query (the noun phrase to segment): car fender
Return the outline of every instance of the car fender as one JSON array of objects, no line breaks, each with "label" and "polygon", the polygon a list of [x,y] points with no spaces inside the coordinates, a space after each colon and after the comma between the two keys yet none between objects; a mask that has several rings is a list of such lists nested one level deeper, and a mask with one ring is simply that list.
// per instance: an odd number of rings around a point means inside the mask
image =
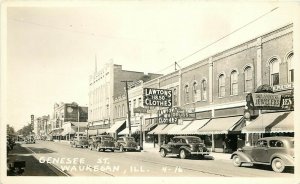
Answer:
[{"label": "car fender", "polygon": [[181,146],[180,149],[181,151],[183,149],[190,153],[191,151],[190,147],[186,146]]},{"label": "car fender", "polygon": [[241,162],[252,162],[252,160],[250,156],[240,151],[234,151],[236,152],[232,153],[231,158],[232,160],[234,156],[237,155],[240,157]]},{"label": "car fender", "polygon": [[163,145],[159,148],[161,149],[159,150],[164,149],[168,152],[172,152],[171,148],[167,145]]},{"label": "car fender", "polygon": [[286,166],[294,166],[294,158],[292,156],[285,154],[276,153],[272,155],[270,159],[270,163],[272,163],[272,160],[275,158],[279,158],[284,162]]}]

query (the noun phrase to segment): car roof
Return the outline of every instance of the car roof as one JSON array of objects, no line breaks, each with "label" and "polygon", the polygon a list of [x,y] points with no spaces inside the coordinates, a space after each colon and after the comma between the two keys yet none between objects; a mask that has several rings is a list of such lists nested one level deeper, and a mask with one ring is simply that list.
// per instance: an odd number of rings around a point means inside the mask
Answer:
[{"label": "car roof", "polygon": [[279,136],[274,136],[276,137],[266,137],[258,139],[260,140],[287,140],[291,141],[294,140],[294,137]]},{"label": "car roof", "polygon": [[196,136],[176,136],[173,138],[185,138],[183,139],[188,138],[200,138]]}]

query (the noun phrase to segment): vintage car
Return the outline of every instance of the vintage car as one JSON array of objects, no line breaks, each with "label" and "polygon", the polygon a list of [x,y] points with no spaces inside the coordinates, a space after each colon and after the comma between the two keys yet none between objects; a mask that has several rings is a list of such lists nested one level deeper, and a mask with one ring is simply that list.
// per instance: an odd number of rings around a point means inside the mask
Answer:
[{"label": "vintage car", "polygon": [[259,139],[254,146],[246,146],[241,149],[239,149],[231,155],[231,159],[233,159],[233,165],[237,167],[241,166],[244,163],[260,164],[271,165],[273,170],[276,172],[283,172],[287,166],[294,166],[294,137],[268,137]]},{"label": "vintage car", "polygon": [[126,151],[140,151],[140,149],[135,140],[133,137],[129,137],[124,136],[120,137],[119,137],[116,143],[116,149],[119,149],[121,152]]},{"label": "vintage car", "polygon": [[187,157],[195,155],[202,159],[203,159],[205,155],[209,155],[209,151],[205,146],[203,142],[199,137],[195,136],[175,136],[169,143],[165,144],[163,144],[160,148],[160,153],[161,157],[166,157],[167,154],[171,154],[180,155],[178,156],[182,159],[188,158]]},{"label": "vintage car", "polygon": [[98,151],[98,152],[101,151],[109,150],[113,152],[116,148],[115,147],[115,142],[114,138],[108,135],[96,135],[98,136],[94,136],[90,137],[89,142],[88,140],[89,149],[92,150],[94,149]]},{"label": "vintage car", "polygon": [[71,147],[75,147],[75,148],[79,146],[80,147],[85,148],[83,147],[88,147],[88,141],[86,136],[77,136],[73,138],[70,143],[71,145]]},{"label": "vintage car", "polygon": [[36,142],[34,136],[30,135],[32,136],[28,135],[30,136],[26,136],[25,139],[25,143],[28,144],[34,144]]}]

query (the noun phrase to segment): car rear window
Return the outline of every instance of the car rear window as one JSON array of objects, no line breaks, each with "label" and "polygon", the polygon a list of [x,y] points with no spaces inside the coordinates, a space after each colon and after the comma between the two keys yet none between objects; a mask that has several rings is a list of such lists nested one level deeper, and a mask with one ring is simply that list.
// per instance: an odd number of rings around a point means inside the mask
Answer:
[{"label": "car rear window", "polygon": [[202,143],[202,140],[199,138],[188,138],[187,141],[189,143]]}]

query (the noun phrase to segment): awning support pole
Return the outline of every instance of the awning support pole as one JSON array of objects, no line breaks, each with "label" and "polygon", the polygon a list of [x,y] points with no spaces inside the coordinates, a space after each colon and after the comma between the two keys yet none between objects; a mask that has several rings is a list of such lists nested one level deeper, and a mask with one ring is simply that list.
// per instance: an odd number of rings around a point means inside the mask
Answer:
[{"label": "awning support pole", "polygon": [[214,134],[212,134],[212,151],[215,151],[215,143],[214,140],[215,142],[214,138]]}]

